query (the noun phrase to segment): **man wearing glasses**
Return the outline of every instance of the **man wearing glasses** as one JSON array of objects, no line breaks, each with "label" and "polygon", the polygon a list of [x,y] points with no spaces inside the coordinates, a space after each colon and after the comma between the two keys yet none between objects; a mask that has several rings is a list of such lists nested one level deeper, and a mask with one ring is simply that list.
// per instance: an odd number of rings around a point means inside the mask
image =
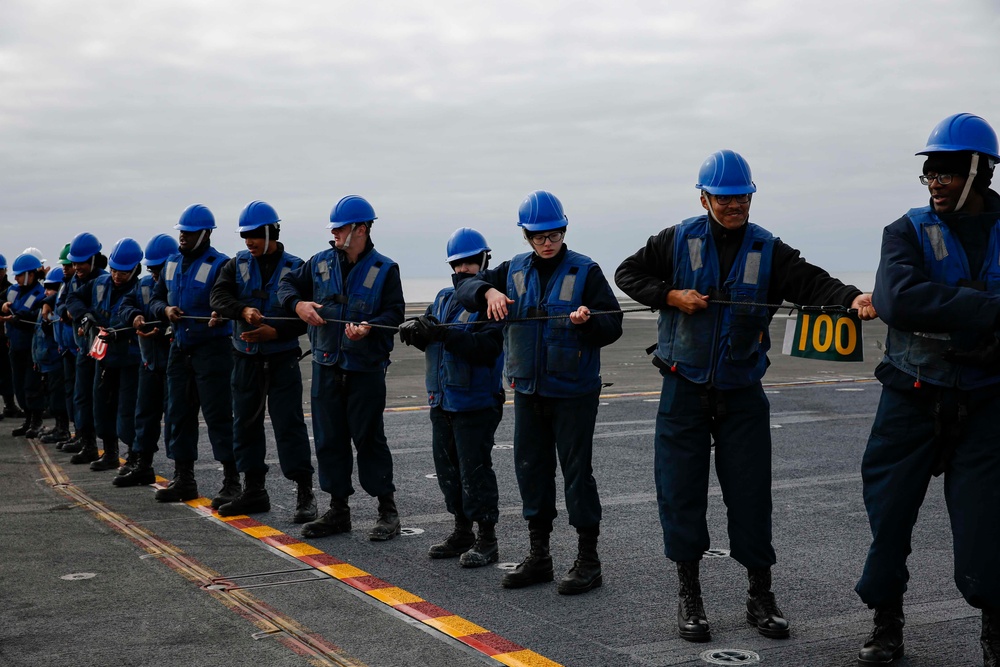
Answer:
[{"label": "man wearing glasses", "polygon": [[885,356],[875,374],[884,386],[862,463],[864,497],[873,537],[863,572],[855,590],[874,613],[874,629],[858,655],[861,664],[886,664],[903,655],[903,599],[909,575],[905,562],[911,550],[912,530],[932,476],[944,474],[944,491],[952,526],[955,583],[968,604],[982,610],[981,646],[987,667],[1000,664],[1000,569],[997,557],[1000,508],[1000,345],[997,336],[1000,325],[1000,196],[989,187],[999,155],[997,135],[983,118],[962,112],[944,119],[932,130],[926,147],[917,154],[926,156],[920,181],[930,191],[929,205],[913,209],[885,228],[873,300],[888,327]]},{"label": "man wearing glasses", "polygon": [[567,248],[564,239],[568,221],[560,201],[548,191],[532,192],[520,205],[518,225],[533,249],[459,284],[456,293],[462,306],[473,313],[485,309],[490,320],[510,319],[504,332],[505,376],[514,392],[514,453],[517,479],[530,539],[530,552],[523,562],[501,580],[506,589],[553,581],[554,572],[548,544],[556,513],[555,473],[557,458],[563,473],[569,522],[579,535],[577,560],[556,588],[560,594],[580,594],[602,585],[601,566],[597,552],[601,507],[592,467],[592,444],[601,386],[599,349],[616,341],[622,334],[622,314],[591,316],[591,311],[619,311],[619,305],[600,267],[590,258]]},{"label": "man wearing glasses", "polygon": [[[802,305],[841,305],[857,309],[864,320],[875,316],[869,295],[836,279],[748,219],[755,186],[747,160],[729,149],[709,155],[699,173],[700,203],[707,213],[661,231],[621,264],[616,273],[617,286],[639,303],[660,310],[658,342],[653,362],[664,376],[655,431],[655,474],[666,557],[676,562],[679,579],[678,629],[681,637],[696,643],[712,639],[701,596],[698,563],[710,545],[706,517],[711,448],[714,443],[716,469],[727,510],[731,556],[748,569],[747,619],[766,637],[787,638],[790,628],[771,591],[771,567],[776,561],[771,532],[771,446],[768,402],[761,385],[770,345],[768,326],[776,308],[759,304],[781,304],[784,299]],[[718,304],[714,301],[745,302],[749,305]]]}]

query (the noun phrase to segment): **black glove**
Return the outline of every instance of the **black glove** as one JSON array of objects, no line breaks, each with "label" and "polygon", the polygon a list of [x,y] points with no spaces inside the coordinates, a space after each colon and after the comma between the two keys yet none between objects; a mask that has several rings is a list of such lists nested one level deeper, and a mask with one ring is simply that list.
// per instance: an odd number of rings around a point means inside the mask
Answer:
[{"label": "black glove", "polygon": [[1000,366],[1000,340],[994,335],[991,339],[970,350],[961,351],[953,349],[949,349],[944,352],[943,356],[948,362],[986,369],[994,369]]},{"label": "black glove", "polygon": [[407,345],[413,345],[413,338],[416,327],[416,322],[415,318],[410,320],[407,320],[400,324],[398,328],[398,334],[401,342]]},{"label": "black glove", "polygon": [[110,342],[116,340],[118,333],[112,330],[110,331],[105,331],[97,336],[103,341]]},{"label": "black glove", "polygon": [[430,315],[424,315],[417,319],[418,326],[424,338],[430,342],[443,342],[446,335],[446,327],[441,326],[439,321],[434,317]]}]

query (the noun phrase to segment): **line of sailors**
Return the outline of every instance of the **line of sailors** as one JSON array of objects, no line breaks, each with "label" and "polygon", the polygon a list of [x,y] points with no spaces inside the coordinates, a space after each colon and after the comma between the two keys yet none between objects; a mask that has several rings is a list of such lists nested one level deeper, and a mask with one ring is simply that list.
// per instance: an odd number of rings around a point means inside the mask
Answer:
[{"label": "line of sailors", "polygon": [[[119,240],[106,260],[94,235],[80,233],[62,254],[63,267],[45,275],[38,257],[22,253],[11,266],[16,279],[3,306],[17,401],[25,408],[25,423],[15,433],[39,436],[43,403],[36,368],[49,378],[49,406],[57,427],[41,437],[96,470],[118,468],[119,440],[130,447],[114,485],[151,484],[162,416],[167,457],[174,462],[173,480],[154,495],[162,503],[197,499],[198,408],[225,478],[211,505],[223,516],[269,511],[263,411],[270,413],[282,473],[299,487],[294,519],[308,539],[351,531],[352,468],[356,452],[361,488],[378,501],[378,517],[367,536],[381,542],[400,534],[391,455],[384,432],[385,379],[395,335],[424,351],[435,469],[454,528],[428,555],[477,568],[497,561],[498,491],[490,454],[507,387],[513,390],[515,472],[529,534],[529,554],[501,583],[513,589],[554,580],[549,541],[556,515],[556,466],[561,467],[569,522],[578,532],[578,557],[556,587],[560,594],[580,594],[603,585],[597,548],[602,512],[591,461],[600,390],[600,350],[622,335],[622,311],[599,265],[564,244],[568,221],[560,201],[549,192],[535,191],[520,205],[518,225],[531,250],[491,268],[487,240],[472,228],[457,229],[446,245],[454,285],[440,291],[423,316],[406,321],[398,265],[373,247],[373,206],[356,194],[342,198],[330,214],[331,247],[304,261],[284,251],[276,210],[265,202],[251,202],[240,215],[239,231],[248,248],[229,259],[210,245],[216,220],[205,206],[193,204],[180,217],[178,241],[160,234],[142,250],[132,238]],[[703,162],[696,187],[704,213],[661,231],[617,269],[615,281],[628,296],[660,312],[654,363],[663,377],[655,440],[655,475],[665,554],[678,567],[678,634],[693,643],[712,638],[700,588],[699,561],[710,545],[705,517],[712,449],[727,514],[732,557],[747,569],[746,621],[766,638],[789,637],[789,624],[771,592],[771,447],[768,403],[761,386],[770,345],[768,327],[775,310],[760,304],[843,305],[868,320],[877,316],[871,296],[836,279],[748,218],[755,185],[746,159],[732,151],[718,151]],[[979,385],[1000,387],[997,281],[972,282],[967,252],[992,267],[1000,231],[1000,196],[988,188],[998,154],[996,133],[978,116],[957,113],[941,122],[929,138],[922,179],[932,201],[887,228],[918,236],[899,245],[906,261],[883,258],[879,308],[888,310],[892,349],[876,373],[886,386],[865,460],[866,503],[875,539],[858,593],[875,611],[874,629],[858,656],[860,664],[884,664],[902,656],[902,606],[910,533],[930,475],[934,470],[972,481],[945,489],[955,529],[956,582],[970,604],[983,610],[983,664],[996,666],[1000,634],[1000,578],[997,574],[995,521],[1000,508],[996,427],[985,422],[974,429],[947,428],[948,459],[940,458],[940,410],[931,410],[932,395],[965,406],[962,369],[986,378]],[[311,407],[320,488],[330,495],[329,509],[320,515],[312,489],[313,471],[303,413],[299,337],[308,332],[312,355]],[[941,327],[981,325],[989,340],[934,348],[907,327],[941,316]],[[908,443],[888,417],[910,403],[921,416],[927,444]],[[898,519],[892,535],[880,538],[897,489],[913,487],[906,520]],[[969,533],[988,546],[988,553],[969,558]],[[919,445],[921,466],[916,476],[902,472]],[[946,301],[912,320],[905,310],[925,308],[936,299]],[[871,460],[903,457],[874,469]],[[976,385],[977,396],[1000,397]],[[973,225],[984,234],[962,236]],[[930,371],[958,368],[948,376]],[[140,278],[142,260],[151,272]]]}]

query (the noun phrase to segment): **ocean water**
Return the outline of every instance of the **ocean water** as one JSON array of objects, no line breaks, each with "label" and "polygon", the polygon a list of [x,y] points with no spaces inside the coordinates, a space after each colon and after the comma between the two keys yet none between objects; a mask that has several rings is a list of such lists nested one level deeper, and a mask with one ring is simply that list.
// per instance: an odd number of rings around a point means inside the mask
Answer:
[{"label": "ocean water", "polygon": [[[402,282],[405,301],[409,304],[423,304],[430,303],[435,297],[439,290],[450,285],[450,281],[446,275],[441,277],[431,277],[403,278]],[[870,292],[874,286],[875,272],[845,272],[831,271],[832,275],[846,283],[854,285],[863,291]],[[618,297],[625,297],[613,284],[612,287]]]}]

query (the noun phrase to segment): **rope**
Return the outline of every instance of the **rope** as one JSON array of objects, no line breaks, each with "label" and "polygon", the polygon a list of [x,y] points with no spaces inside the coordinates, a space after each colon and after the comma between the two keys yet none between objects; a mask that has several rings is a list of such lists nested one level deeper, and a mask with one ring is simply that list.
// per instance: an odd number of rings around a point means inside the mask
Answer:
[{"label": "rope", "polygon": [[[718,305],[736,305],[807,311],[858,313],[857,309],[853,309],[840,305],[806,306],[795,304],[779,304],[711,299],[708,303]],[[597,316],[623,314],[638,312],[657,312],[658,309],[650,307],[636,307],[631,308],[597,311],[591,311],[590,316]],[[372,323],[365,324],[356,321],[331,318],[324,318],[325,323],[334,323],[351,324],[393,331],[398,331],[398,326],[387,325]],[[503,321],[509,323],[519,323],[537,321],[542,321],[569,318],[568,313],[559,315],[544,315],[519,318],[508,318]],[[300,317],[276,316],[264,316],[263,319],[269,321],[301,321]],[[204,316],[193,316],[183,315],[180,319],[209,322],[214,318]],[[127,331],[133,331],[132,326],[123,328],[106,330],[106,334],[114,334]],[[463,322],[450,322],[434,325],[444,327],[461,326],[467,324]],[[147,322],[145,326],[165,323],[162,322]],[[228,321],[242,321],[239,317]]]},{"label": "rope", "polygon": [[725,305],[736,305],[762,307],[778,309],[784,309],[804,311],[829,312],[855,313],[859,310],[839,305],[805,306],[797,304],[779,304],[739,301],[732,301],[716,299],[709,299],[708,304]]}]

